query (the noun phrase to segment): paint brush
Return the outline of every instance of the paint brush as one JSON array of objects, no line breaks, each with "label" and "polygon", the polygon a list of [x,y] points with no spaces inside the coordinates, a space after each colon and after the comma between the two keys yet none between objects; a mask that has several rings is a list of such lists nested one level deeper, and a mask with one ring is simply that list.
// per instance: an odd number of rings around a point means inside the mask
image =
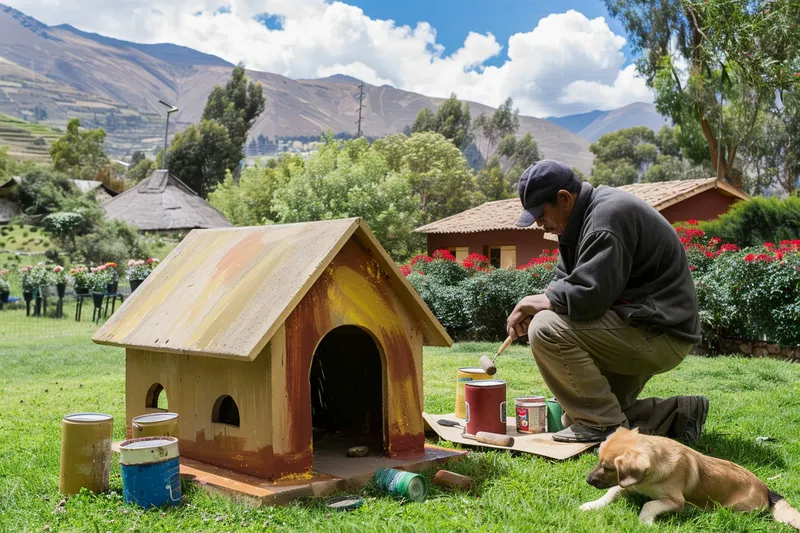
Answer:
[{"label": "paint brush", "polygon": [[445,419],[440,419],[436,421],[440,425],[448,427],[459,427],[463,429],[462,437],[482,443],[487,444],[504,447],[513,447],[515,442],[514,438],[507,435],[503,435],[494,433],[480,431],[473,435],[466,433],[466,429],[464,426],[457,422]]},{"label": "paint brush", "polygon": [[495,361],[505,350],[513,341],[512,337],[508,336],[492,359],[487,356],[483,356],[479,359],[479,363],[481,367],[486,373],[487,375],[492,376],[496,373],[497,370],[495,365]]}]

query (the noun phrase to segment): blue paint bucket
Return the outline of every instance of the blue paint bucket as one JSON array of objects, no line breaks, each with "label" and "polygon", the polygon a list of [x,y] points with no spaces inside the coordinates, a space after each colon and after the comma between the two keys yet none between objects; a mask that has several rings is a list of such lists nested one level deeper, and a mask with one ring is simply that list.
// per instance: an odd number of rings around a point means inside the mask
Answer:
[{"label": "blue paint bucket", "polygon": [[145,508],[179,504],[181,500],[180,471],[178,445],[178,439],[171,437],[147,437],[125,441],[120,446],[120,458],[125,502],[136,504]]}]

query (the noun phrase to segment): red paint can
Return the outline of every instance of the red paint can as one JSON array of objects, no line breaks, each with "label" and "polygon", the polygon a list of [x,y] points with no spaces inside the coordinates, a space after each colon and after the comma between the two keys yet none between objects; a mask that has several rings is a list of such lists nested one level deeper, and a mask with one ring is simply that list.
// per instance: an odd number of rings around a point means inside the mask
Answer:
[{"label": "red paint can", "polygon": [[474,435],[481,431],[502,434],[506,434],[506,382],[501,380],[482,380],[465,383],[466,434]]}]

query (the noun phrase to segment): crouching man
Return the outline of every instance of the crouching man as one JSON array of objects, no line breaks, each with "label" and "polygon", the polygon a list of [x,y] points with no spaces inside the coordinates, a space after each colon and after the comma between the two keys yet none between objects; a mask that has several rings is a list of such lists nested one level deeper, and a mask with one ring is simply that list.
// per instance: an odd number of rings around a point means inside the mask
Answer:
[{"label": "crouching man", "polygon": [[640,393],[651,376],[674,369],[701,339],[696,292],[683,246],[673,228],[654,208],[632,194],[613,188],[582,183],[567,165],[546,159],[528,168],[519,179],[519,195],[524,209],[516,224],[524,228],[536,223],[546,231],[559,236],[559,256],[555,278],[544,293],[523,298],[508,317],[507,330],[514,339],[527,336],[538,368],[547,386],[563,407],[565,429],[553,435],[557,442],[597,442],[603,440],[620,426],[639,427],[641,432],[677,438],[691,444],[699,441],[708,411],[708,398],[701,396],[638,399]]}]

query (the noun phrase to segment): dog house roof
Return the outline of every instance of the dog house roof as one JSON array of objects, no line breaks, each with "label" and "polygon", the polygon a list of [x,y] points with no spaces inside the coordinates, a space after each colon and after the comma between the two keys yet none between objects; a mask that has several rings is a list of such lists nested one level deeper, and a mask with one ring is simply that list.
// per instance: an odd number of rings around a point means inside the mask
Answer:
[{"label": "dog house roof", "polygon": [[193,230],[93,337],[95,343],[157,351],[254,360],[325,269],[349,239],[355,238],[370,251],[388,274],[390,281],[406,306],[421,322],[426,345],[451,346],[452,340],[360,218],[258,227]]}]

